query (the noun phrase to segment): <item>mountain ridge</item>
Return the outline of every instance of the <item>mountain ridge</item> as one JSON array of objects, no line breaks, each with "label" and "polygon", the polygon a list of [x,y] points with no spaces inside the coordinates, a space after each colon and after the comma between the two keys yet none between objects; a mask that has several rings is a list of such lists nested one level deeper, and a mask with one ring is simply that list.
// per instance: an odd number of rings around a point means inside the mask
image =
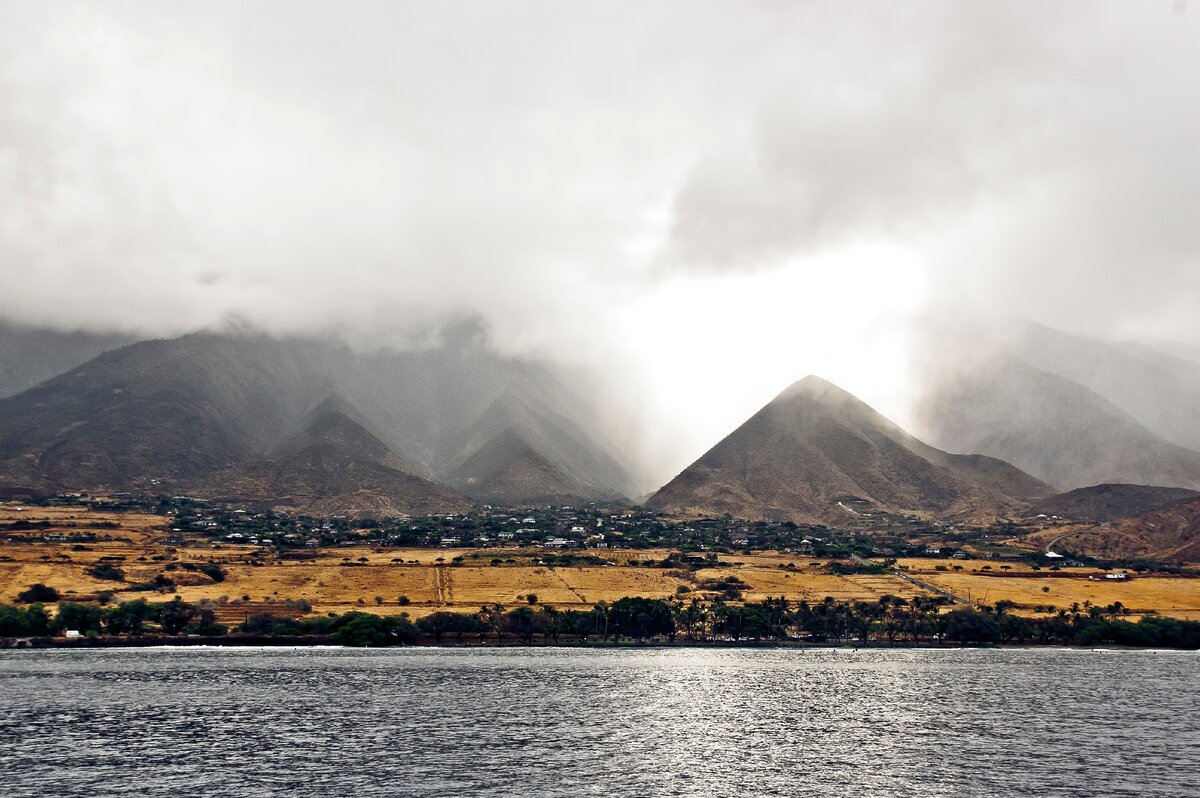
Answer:
[{"label": "mountain ridge", "polygon": [[276,507],[319,515],[339,513],[352,514],[422,515],[444,512],[464,512],[473,503],[459,494],[413,473],[402,460],[355,418],[353,407],[337,398],[323,401],[310,415],[306,424],[281,446],[272,458],[238,464],[187,486],[188,493],[221,501]]},{"label": "mountain ridge", "polygon": [[[152,492],[186,484],[237,465],[268,460],[305,422],[311,412],[333,398],[416,476],[446,485],[456,479],[452,469],[490,444],[495,451],[509,438],[520,439],[532,454],[512,454],[543,459],[547,477],[577,488],[582,498],[625,496],[634,482],[630,469],[616,458],[588,409],[546,366],[495,356],[475,337],[464,335],[432,351],[356,353],[338,342],[200,333],[179,338],[139,342],[104,354],[17,395],[0,400],[0,484],[32,486],[42,490],[113,489]],[[520,412],[492,418],[468,448],[459,434],[484,415],[500,396],[526,395]],[[516,504],[542,496],[514,494],[509,484],[492,490],[485,482],[475,487],[482,496],[502,492]]]},{"label": "mountain ridge", "polygon": [[1055,515],[1069,520],[1089,522],[1101,522],[1138,515],[1185,499],[1200,496],[1200,492],[1188,489],[1154,486],[1105,483],[1074,490],[1046,498],[1033,505],[1029,510],[1030,514]]},{"label": "mountain ridge", "polygon": [[1107,483],[1140,484],[1200,489],[1200,454],[1156,435],[1116,405],[1090,389],[1065,377],[1043,371],[1012,355],[995,352],[974,368],[931,376],[916,416],[918,434],[945,450],[979,452],[1008,462],[1061,491]]}]

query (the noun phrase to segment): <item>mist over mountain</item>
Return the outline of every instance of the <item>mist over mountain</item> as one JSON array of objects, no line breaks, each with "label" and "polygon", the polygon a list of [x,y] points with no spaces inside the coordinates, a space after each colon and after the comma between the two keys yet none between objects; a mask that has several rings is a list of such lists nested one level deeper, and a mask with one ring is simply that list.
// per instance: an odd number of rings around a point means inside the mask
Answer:
[{"label": "mist over mountain", "polygon": [[[171,6],[134,0],[115,8],[67,0],[48,6],[0,6],[0,257],[5,279],[0,302],[0,478],[48,486],[181,484],[250,463],[268,463],[332,395],[411,473],[482,502],[642,495],[682,471],[800,374],[822,374],[944,451],[1002,458],[1058,490],[1114,481],[1195,488],[1200,447],[1200,160],[1195,157],[1200,29],[1186,2],[1027,8],[1002,2],[892,4],[865,14],[836,4],[517,4],[328,4]],[[931,358],[922,327],[933,317],[946,327]]]},{"label": "mist over mountain", "polygon": [[[423,335],[462,318],[478,318],[502,357],[580,366],[602,376],[603,402],[638,422],[612,436],[660,481],[682,468],[799,374],[820,373],[905,422],[912,320],[922,315],[1027,318],[1091,338],[1200,342],[1200,283],[1194,121],[1200,110],[1200,84],[1193,79],[1200,29],[1185,4],[1097,2],[1085,9],[918,2],[862,14],[837,4],[605,4],[590,8],[533,1],[521,10],[471,2],[431,8],[367,1],[351,8],[296,0],[284,17],[273,6],[180,8],[133,0],[116,9],[65,0],[52,6],[0,8],[0,191],[9,208],[0,232],[0,319],[140,340],[222,330],[233,320],[279,337],[340,336],[360,351],[421,348]],[[1167,410],[1153,423],[1087,378],[1049,369],[1097,391],[1163,438],[1194,449],[1190,409]],[[99,353],[93,350],[0,383],[0,395],[25,389]]]},{"label": "mist over mountain", "polygon": [[461,512],[471,507],[471,500],[418,475],[365,427],[356,410],[335,396],[315,407],[297,433],[284,440],[277,450],[261,460],[253,460],[213,472],[187,483],[187,491],[223,501],[279,508],[321,516],[340,514],[366,514],[384,516]]},{"label": "mist over mountain", "polygon": [[1065,333],[1042,325],[1028,324],[1021,326],[1012,340],[1012,352],[1034,367],[1076,382],[1108,400],[1159,437],[1189,449],[1200,450],[1200,363],[1159,351],[1148,345],[1136,342],[1113,343]]},{"label": "mist over mountain", "polygon": [[[556,497],[625,497],[637,489],[633,471],[604,439],[590,403],[544,366],[498,357],[471,327],[452,329],[439,346],[421,351],[360,353],[330,341],[245,335],[197,334],[169,340],[140,342],[105,354],[32,389],[0,401],[0,473],[6,483],[63,488],[97,487],[182,490],[196,485],[221,492],[211,476],[253,463],[265,483],[280,482],[262,474],[264,463],[289,463],[296,457],[295,436],[312,435],[313,411],[336,396],[339,417],[375,443],[362,449],[367,459],[406,474],[461,487],[472,496],[521,502]],[[540,470],[538,480],[520,478],[532,466]],[[376,443],[391,454],[370,453]]]},{"label": "mist over mountain", "polygon": [[0,318],[0,398],[13,395],[75,367],[105,352],[134,342],[134,336],[116,333],[97,333],[80,330],[66,331],[53,328],[9,323]]},{"label": "mist over mountain", "polygon": [[1024,324],[1015,333],[964,336],[950,343],[936,343],[915,378],[914,431],[934,444],[954,452],[976,452],[1004,459],[1061,491],[1110,482],[1200,489],[1200,452],[1185,446],[1197,436],[1190,420],[1200,414],[1200,385],[1194,365],[1142,346],[1111,344]]},{"label": "mist over mountain", "polygon": [[646,502],[650,507],[676,513],[793,520],[800,522],[843,523],[860,513],[883,511],[965,518],[1014,514],[1030,500],[1050,492],[1044,484],[1006,463],[987,457],[949,454],[921,442],[848,393],[812,375],[788,388],[654,495]]},{"label": "mist over mountain", "polygon": [[1140,343],[1142,347],[1193,363],[1200,364],[1200,345],[1189,344],[1179,341],[1149,338]]},{"label": "mist over mountain", "polygon": [[[620,416],[594,389],[598,376],[544,362],[500,355],[479,325],[462,323],[446,327],[426,345],[406,350],[354,348],[330,338],[275,337],[253,332],[202,333],[117,347],[0,402],[0,483],[11,488],[172,490],[286,506],[404,513],[473,501],[509,504],[631,499],[654,485],[655,464],[610,437],[610,430],[645,428],[655,417]],[[1196,364],[1150,345],[1105,343],[1031,324],[1004,332],[956,339],[913,379],[915,438],[843,391],[811,378],[786,391],[659,491],[650,502],[666,510],[830,521],[847,518],[858,500],[880,509],[961,517],[1017,513],[1022,503],[1059,491],[1115,483],[1200,490],[1200,453],[1179,443],[1195,438],[1190,420],[1200,409]],[[56,367],[43,342],[57,338],[7,328],[0,344],[11,360]],[[321,407],[341,420],[329,429],[357,430],[356,446],[293,446],[317,434],[313,415]],[[61,350],[76,356],[119,339],[73,336]]]},{"label": "mist over mountain", "polygon": [[630,473],[619,463],[617,454],[596,442],[563,405],[556,410],[550,401],[555,395],[528,383],[511,386],[458,434],[452,435],[440,458],[446,483],[470,495],[498,503],[528,502],[555,503],[585,497],[600,499],[626,498],[633,493]]}]

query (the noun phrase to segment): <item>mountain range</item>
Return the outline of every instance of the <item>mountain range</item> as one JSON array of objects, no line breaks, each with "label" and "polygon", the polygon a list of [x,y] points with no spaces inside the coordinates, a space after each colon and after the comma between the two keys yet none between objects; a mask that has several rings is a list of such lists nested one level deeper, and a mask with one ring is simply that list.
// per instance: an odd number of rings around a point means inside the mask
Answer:
[{"label": "mountain range", "polygon": [[[366,463],[426,481],[428,500],[459,507],[473,499],[511,504],[626,497],[636,489],[635,471],[603,436],[590,404],[548,367],[498,356],[489,349],[477,329],[452,330],[439,346],[419,351],[358,353],[341,344],[315,340],[205,334],[135,343],[112,350],[0,402],[0,484],[37,490],[92,489],[228,493],[222,479],[243,487],[257,485],[269,494],[311,494],[306,508],[335,496],[358,496],[346,510],[387,504],[416,511],[431,504],[415,500],[415,483],[399,484]],[[318,465],[331,475],[354,447],[358,449],[358,472],[389,489],[369,500],[341,479],[319,486],[312,482]],[[329,441],[335,429],[344,441],[353,428],[357,446],[303,446],[302,442]],[[283,475],[308,473],[307,488],[284,484]]]},{"label": "mountain range", "polygon": [[[478,503],[511,505],[605,501],[629,503],[649,482],[639,466],[612,444],[586,380],[557,366],[496,354],[480,327],[465,324],[446,329],[438,343],[418,349],[361,351],[332,340],[207,333],[145,341],[0,325],[0,490],[9,496],[76,489],[182,493],[319,514],[457,512]],[[883,512],[962,520],[1047,514],[1100,524],[1159,510],[1200,488],[1200,365],[1187,348],[1100,342],[1029,324],[1001,337],[960,336],[929,356],[911,434],[855,397],[814,375],[792,385],[648,498],[647,506],[679,515],[724,515],[836,524]]]}]

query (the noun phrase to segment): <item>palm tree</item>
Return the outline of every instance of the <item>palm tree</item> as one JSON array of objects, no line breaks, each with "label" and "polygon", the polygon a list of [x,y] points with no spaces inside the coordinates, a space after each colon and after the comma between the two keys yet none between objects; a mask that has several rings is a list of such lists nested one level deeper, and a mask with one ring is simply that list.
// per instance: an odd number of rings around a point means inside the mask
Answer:
[{"label": "palm tree", "polygon": [[497,642],[502,642],[505,631],[505,615],[504,608],[498,602],[490,606],[485,606],[481,607],[479,615],[480,619],[491,629],[496,636]]},{"label": "palm tree", "polygon": [[596,630],[599,632],[602,639],[606,639],[608,635],[609,607],[606,602],[602,601],[593,606],[596,614]]}]

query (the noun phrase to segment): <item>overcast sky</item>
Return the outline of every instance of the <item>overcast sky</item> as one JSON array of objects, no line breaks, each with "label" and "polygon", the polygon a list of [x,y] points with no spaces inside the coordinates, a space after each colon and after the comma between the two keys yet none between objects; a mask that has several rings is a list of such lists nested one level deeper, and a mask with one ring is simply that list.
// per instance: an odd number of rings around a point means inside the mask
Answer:
[{"label": "overcast sky", "polygon": [[568,3],[0,3],[0,316],[25,322],[170,334],[237,321],[279,332],[336,332],[363,343],[401,344],[449,318],[480,317],[506,353],[546,355],[604,369],[614,390],[636,400],[660,431],[645,444],[670,450],[683,465],[792,380],[817,372],[899,415],[910,319],[921,316],[1022,317],[1105,337],[1153,336],[1200,344],[1200,13],[1185,2],[948,2]]}]

